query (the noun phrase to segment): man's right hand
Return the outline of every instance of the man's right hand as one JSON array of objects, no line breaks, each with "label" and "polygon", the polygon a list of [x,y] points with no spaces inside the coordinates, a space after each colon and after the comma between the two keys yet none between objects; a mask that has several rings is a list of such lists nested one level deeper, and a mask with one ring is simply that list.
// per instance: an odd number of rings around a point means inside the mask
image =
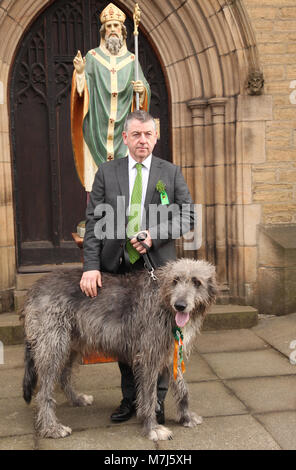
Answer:
[{"label": "man's right hand", "polygon": [[78,50],[77,54],[74,59],[73,62],[74,68],[75,66],[76,71],[78,74],[82,74],[83,73],[85,68],[86,59],[85,57],[83,58],[81,54],[80,50]]},{"label": "man's right hand", "polygon": [[97,296],[97,286],[101,288],[102,286],[102,282],[101,275],[100,271],[96,270],[90,270],[92,271],[87,271],[83,273],[80,283],[80,287],[83,293],[84,292],[88,297],[93,297]]}]

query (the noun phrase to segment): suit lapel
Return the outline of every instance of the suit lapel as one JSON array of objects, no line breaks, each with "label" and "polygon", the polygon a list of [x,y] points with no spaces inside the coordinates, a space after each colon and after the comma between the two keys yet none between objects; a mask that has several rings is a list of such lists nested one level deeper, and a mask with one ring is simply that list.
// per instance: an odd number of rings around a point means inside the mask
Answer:
[{"label": "suit lapel", "polygon": [[116,160],[118,163],[116,169],[116,173],[120,189],[122,195],[126,197],[127,201],[129,200],[129,187],[128,166],[128,159],[127,157]]},{"label": "suit lapel", "polygon": [[148,207],[151,202],[156,190],[156,185],[160,178],[161,164],[161,160],[156,159],[152,155],[152,158],[149,176],[146,194],[144,206],[146,211],[148,210]]},{"label": "suit lapel", "polygon": [[126,157],[117,160],[118,163],[116,168],[116,172],[117,178],[121,193],[121,195],[125,197],[125,212],[126,224],[127,222],[127,215],[126,215],[129,202],[129,185],[128,164],[128,157]]}]

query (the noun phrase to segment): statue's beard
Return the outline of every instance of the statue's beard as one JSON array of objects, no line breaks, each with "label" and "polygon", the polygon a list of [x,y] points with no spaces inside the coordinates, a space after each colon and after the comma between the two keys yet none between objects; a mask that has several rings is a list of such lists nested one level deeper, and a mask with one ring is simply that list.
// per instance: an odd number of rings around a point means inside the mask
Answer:
[{"label": "statue's beard", "polygon": [[122,47],[123,45],[123,40],[122,36],[120,37],[110,37],[105,40],[105,45],[107,50],[113,55],[117,55]]}]

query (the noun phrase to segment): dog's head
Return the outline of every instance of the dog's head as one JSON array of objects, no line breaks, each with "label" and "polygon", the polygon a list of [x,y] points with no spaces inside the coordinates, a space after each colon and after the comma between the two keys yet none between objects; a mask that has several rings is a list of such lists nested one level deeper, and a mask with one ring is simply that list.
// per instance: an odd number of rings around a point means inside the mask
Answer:
[{"label": "dog's head", "polygon": [[161,289],[163,289],[163,296],[167,305],[169,304],[175,315],[176,326],[183,327],[188,323],[190,316],[198,314],[204,314],[208,308],[215,300],[217,293],[217,288],[215,272],[215,267],[206,261],[183,258],[174,262],[170,262],[160,269],[161,273]]}]

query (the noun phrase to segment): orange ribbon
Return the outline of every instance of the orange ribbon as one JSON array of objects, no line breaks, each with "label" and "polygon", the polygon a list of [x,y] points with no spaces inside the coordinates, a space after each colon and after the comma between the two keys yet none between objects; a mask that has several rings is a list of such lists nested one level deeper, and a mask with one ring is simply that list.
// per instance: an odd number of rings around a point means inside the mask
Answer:
[{"label": "orange ribbon", "polygon": [[[173,370],[174,379],[176,380],[177,376],[178,363],[178,359],[179,347],[181,342],[181,344],[183,348],[183,343],[181,337],[180,338],[179,342],[178,340],[175,339],[174,355]],[[185,368],[184,360],[182,358],[181,365],[182,373],[184,373],[186,369]]]}]

